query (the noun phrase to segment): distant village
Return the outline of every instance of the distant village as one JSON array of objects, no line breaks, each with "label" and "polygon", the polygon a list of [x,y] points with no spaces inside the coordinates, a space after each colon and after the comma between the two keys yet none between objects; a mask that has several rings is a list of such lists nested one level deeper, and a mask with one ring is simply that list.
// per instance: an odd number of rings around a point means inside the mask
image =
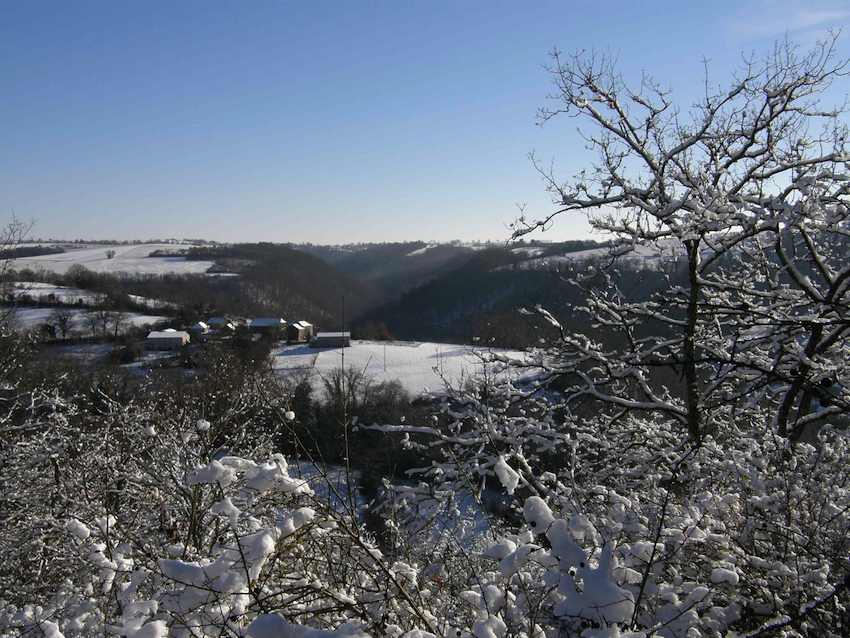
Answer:
[{"label": "distant village", "polygon": [[[110,345],[109,355],[114,363],[129,364],[141,360],[159,367],[172,358],[158,355],[177,354],[207,345],[227,345],[248,352],[252,345],[301,344],[319,349],[350,347],[351,336],[349,331],[319,332],[314,324],[302,319],[294,321],[272,316],[248,317],[225,314],[206,317],[187,326],[189,319],[177,312],[178,304],[133,295],[113,296],[86,289],[41,282],[14,280],[2,283],[0,316],[18,331],[37,335],[42,343],[55,353],[70,352],[83,358],[104,353],[104,346]],[[131,311],[122,306],[122,302],[130,304]],[[159,311],[164,314],[149,314]]]},{"label": "distant village", "polygon": [[282,317],[259,317],[250,319],[224,316],[215,316],[202,321],[198,321],[185,330],[169,328],[149,332],[144,341],[144,348],[148,351],[178,351],[192,343],[206,343],[212,340],[229,339],[237,335],[247,336],[254,341],[266,339],[276,341],[284,340],[291,344],[304,343],[317,348],[332,348],[349,347],[351,342],[350,331],[330,332],[315,332],[313,324],[303,320],[289,323]]}]

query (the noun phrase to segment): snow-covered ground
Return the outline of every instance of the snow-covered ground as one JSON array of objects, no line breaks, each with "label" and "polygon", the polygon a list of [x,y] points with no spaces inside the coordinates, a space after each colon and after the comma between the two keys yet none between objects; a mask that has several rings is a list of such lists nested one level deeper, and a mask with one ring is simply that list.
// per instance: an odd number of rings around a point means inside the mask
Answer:
[{"label": "snow-covered ground", "polygon": [[[45,302],[50,301],[67,305],[94,305],[101,302],[103,295],[91,290],[62,286],[41,282],[18,281],[10,283],[6,293],[17,297],[26,295],[37,301]],[[157,299],[153,299],[136,295],[128,295],[132,302],[154,309],[161,308],[174,308],[175,304]]]},{"label": "snow-covered ground", "polygon": [[[556,267],[563,264],[611,258],[611,250],[607,247],[601,247],[567,253],[562,255],[536,256],[531,252],[527,252],[530,258],[515,264],[497,267],[495,270],[519,269],[524,270],[543,270]],[[618,261],[636,266],[654,267],[663,261],[680,257],[681,253],[672,243],[658,246],[650,246],[644,245],[636,246],[632,251],[618,257]],[[517,248],[512,252],[519,252]],[[534,249],[522,249],[528,251]]]},{"label": "snow-covered ground", "polygon": [[[313,348],[307,345],[284,346],[273,352],[273,367],[281,373],[295,375],[310,374],[314,387],[321,387],[321,377],[341,367],[349,368],[364,372],[376,382],[399,380],[407,391],[416,396],[424,392],[441,393],[445,387],[444,379],[454,385],[459,385],[472,376],[484,373],[485,365],[476,354],[476,347],[463,345],[432,343],[355,341],[346,349]],[[500,351],[504,355],[522,358],[524,353],[507,351]]]},{"label": "snow-covered ground", "polygon": [[[154,274],[177,273],[181,274],[204,273],[214,264],[210,261],[188,261],[182,256],[149,257],[150,253],[159,250],[173,251],[178,249],[191,247],[189,245],[159,244],[142,244],[138,245],[107,245],[70,249],[63,253],[10,260],[10,266],[17,270],[28,268],[34,270],[45,270],[50,272],[65,273],[73,264],[80,264],[93,271],[109,273]],[[107,255],[108,251],[114,251],[114,256],[110,259]]]},{"label": "snow-covered ground", "polygon": [[[9,313],[9,320],[16,330],[27,331],[37,328],[41,324],[49,323],[55,324],[52,318],[56,308],[52,307],[4,307],[0,309],[3,314]],[[77,308],[63,309],[71,314],[70,331],[76,334],[87,334],[92,331],[85,318],[93,311]],[[146,315],[135,313],[122,313],[127,328],[142,327],[169,320],[168,316]]]},{"label": "snow-covered ground", "polygon": [[84,363],[89,363],[104,359],[111,353],[114,347],[113,343],[83,343],[79,344],[57,344],[51,345],[44,352],[52,358],[59,357],[70,359]]},{"label": "snow-covered ground", "polygon": [[99,302],[99,295],[92,291],[77,288],[61,286],[40,282],[19,281],[11,283],[7,293],[17,297],[26,295],[36,300],[52,298],[55,302],[65,304],[94,304]]},{"label": "snow-covered ground", "polygon": [[425,254],[429,250],[440,245],[438,244],[426,244],[425,246],[407,253],[406,256],[410,257],[419,256]]},{"label": "snow-covered ground", "polygon": [[[525,254],[528,258],[515,264],[498,267],[494,270],[545,270],[569,263],[582,262],[592,260],[610,260],[612,256],[611,249],[605,246],[596,248],[578,251],[557,255],[539,256],[543,249],[522,247],[511,249],[516,254]],[[678,260],[685,256],[681,245],[675,242],[665,240],[649,245],[637,245],[629,252],[620,255],[616,258],[619,263],[638,268],[657,268],[661,263]],[[704,255],[709,255],[713,252],[707,248],[702,250]],[[622,247],[616,250],[621,251]]]},{"label": "snow-covered ground", "polygon": [[[480,548],[480,544],[486,540],[491,530],[491,521],[483,504],[478,502],[469,490],[461,490],[445,501],[411,498],[406,509],[400,513],[407,531],[423,542],[434,544],[444,542],[458,542],[468,549]],[[361,491],[361,472],[353,468],[349,474],[344,466],[305,460],[295,460],[288,465],[290,477],[302,479],[307,482],[321,501],[330,503],[338,512],[350,513],[352,503],[360,516],[364,513],[368,501]],[[415,490],[416,481],[396,481],[399,491],[398,495],[403,499],[405,490]],[[491,502],[503,499],[503,493],[485,489],[484,498]]]},{"label": "snow-covered ground", "polygon": [[149,298],[137,295],[128,295],[133,303],[153,309],[163,309],[176,308],[177,304],[162,300]]},{"label": "snow-covered ground", "polygon": [[511,249],[511,252],[518,254],[523,254],[530,258],[539,256],[543,253],[545,249],[541,247],[516,247]]}]

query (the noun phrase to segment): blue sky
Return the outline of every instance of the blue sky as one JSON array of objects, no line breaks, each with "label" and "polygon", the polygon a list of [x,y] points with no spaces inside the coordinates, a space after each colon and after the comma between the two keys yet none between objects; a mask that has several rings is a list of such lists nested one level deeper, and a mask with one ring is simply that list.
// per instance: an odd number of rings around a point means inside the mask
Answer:
[{"label": "blue sky", "polygon": [[[616,54],[627,78],[647,71],[670,86],[685,104],[701,84],[704,57],[718,82],[726,78],[744,52],[765,51],[786,35],[805,46],[829,28],[840,28],[850,22],[850,2],[736,1],[732,2],[301,2],[48,2],[0,1],[0,137],[0,204],[5,215],[35,220],[34,236],[100,238],[199,237],[236,241],[258,240],[327,243],[413,239],[504,239],[519,202],[533,215],[548,212],[551,203],[526,156],[532,149],[569,175],[591,161],[571,119],[538,128],[534,117],[550,89],[544,68],[549,50],[596,49]],[[587,223],[578,217],[561,219],[545,240],[588,236]],[[850,52],[850,29],[840,40],[842,54]]]}]

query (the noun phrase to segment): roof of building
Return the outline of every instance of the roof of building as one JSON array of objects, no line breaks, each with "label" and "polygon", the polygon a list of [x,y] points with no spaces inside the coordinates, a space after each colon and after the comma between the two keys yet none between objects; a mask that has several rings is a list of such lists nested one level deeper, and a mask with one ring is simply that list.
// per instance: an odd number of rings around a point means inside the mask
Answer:
[{"label": "roof of building", "polygon": [[292,324],[292,326],[301,329],[311,328],[312,324],[302,320]]},{"label": "roof of building", "polygon": [[184,331],[177,331],[173,329],[169,329],[161,331],[151,331],[147,336],[148,339],[174,339],[178,338],[183,339],[189,339],[189,334]]},{"label": "roof of building", "polygon": [[276,317],[259,317],[251,320],[249,325],[252,327],[274,327],[283,325],[287,322],[282,318]]},{"label": "roof of building", "polygon": [[317,333],[316,337],[317,339],[326,338],[350,338],[350,331],[345,331],[343,332],[321,332]]}]

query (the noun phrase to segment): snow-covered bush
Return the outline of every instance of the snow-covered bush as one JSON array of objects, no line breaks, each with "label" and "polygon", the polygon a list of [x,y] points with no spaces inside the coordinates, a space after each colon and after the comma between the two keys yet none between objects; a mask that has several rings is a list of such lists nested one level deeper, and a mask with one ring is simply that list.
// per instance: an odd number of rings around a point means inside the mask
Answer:
[{"label": "snow-covered bush", "polygon": [[[434,635],[445,622],[432,611],[432,598],[444,588],[435,569],[382,554],[357,512],[346,509],[349,499],[338,489],[355,489],[332,481],[321,468],[292,465],[274,448],[277,432],[244,434],[198,416],[189,405],[179,411],[167,400],[164,411],[152,403],[123,403],[99,393],[97,414],[79,410],[75,401],[57,401],[41,414],[29,413],[22,425],[3,427],[9,436],[0,447],[0,483],[3,487],[0,544],[4,559],[0,565],[0,636],[38,633],[69,637],[115,632],[126,636],[279,635],[398,635],[421,627]],[[298,418],[279,408],[281,426]]]},{"label": "snow-covered bush", "polygon": [[[414,444],[444,450],[442,461],[422,470],[424,483],[418,490],[396,485],[396,505],[409,512],[423,504],[451,497],[473,485],[495,487],[512,496],[512,506],[502,516],[501,534],[467,567],[475,573],[474,585],[460,595],[468,606],[457,613],[506,628],[499,635],[625,635],[630,631],[671,637],[756,632],[773,622],[787,624],[789,635],[840,636],[847,628],[850,539],[850,487],[846,470],[850,457],[850,432],[824,427],[814,445],[793,442],[747,423],[730,423],[696,445],[682,438],[678,422],[627,415],[615,420],[588,417],[557,426],[530,419],[531,405],[520,410],[509,402],[485,405],[468,396],[448,403],[442,420],[430,426],[391,426],[384,429],[414,437]],[[533,422],[540,423],[541,436],[535,436]]]}]

